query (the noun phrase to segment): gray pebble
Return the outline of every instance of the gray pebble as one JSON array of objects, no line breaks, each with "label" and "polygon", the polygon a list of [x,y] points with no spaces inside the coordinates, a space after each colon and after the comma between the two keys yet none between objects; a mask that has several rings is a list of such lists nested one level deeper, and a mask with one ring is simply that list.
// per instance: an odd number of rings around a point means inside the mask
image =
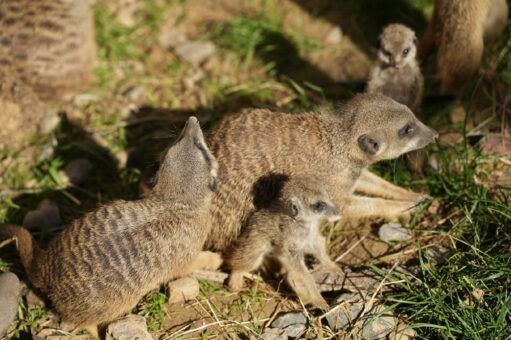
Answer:
[{"label": "gray pebble", "polygon": [[308,321],[306,315],[302,312],[292,312],[284,314],[279,316],[272,322],[271,327],[273,328],[280,329],[284,330],[287,336],[292,337],[297,337],[305,331],[307,327]]},{"label": "gray pebble", "polygon": [[208,58],[214,53],[216,48],[214,44],[210,42],[203,42],[198,41],[186,43],[180,46],[175,49],[175,53],[183,60],[189,63],[197,64],[203,62]]},{"label": "gray pebble", "polygon": [[404,228],[398,223],[386,223],[388,224],[383,224],[380,228],[378,232],[379,238],[384,241],[407,241],[411,239],[410,233],[408,229]]},{"label": "gray pebble", "polygon": [[129,315],[108,325],[106,333],[105,340],[149,340],[153,339],[147,330],[146,320],[142,316],[136,315]]},{"label": "gray pebble", "polygon": [[4,336],[8,330],[12,322],[15,318],[18,310],[18,301],[20,294],[21,287],[19,280],[15,274],[9,272],[0,274],[0,337]]},{"label": "gray pebble", "polygon": [[54,131],[60,123],[61,119],[59,115],[52,113],[48,113],[50,114],[47,114],[42,118],[40,122],[39,129],[40,133],[44,134],[48,134]]}]

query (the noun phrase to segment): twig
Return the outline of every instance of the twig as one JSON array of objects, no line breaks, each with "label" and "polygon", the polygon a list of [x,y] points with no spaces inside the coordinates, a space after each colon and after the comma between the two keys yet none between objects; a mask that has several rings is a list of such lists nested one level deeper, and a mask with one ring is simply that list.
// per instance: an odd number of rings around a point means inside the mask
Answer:
[{"label": "twig", "polygon": [[367,235],[365,235],[361,238],[347,250],[342,254],[335,259],[334,262],[338,262],[340,260],[345,256],[348,254],[355,248],[364,240],[367,238]]}]

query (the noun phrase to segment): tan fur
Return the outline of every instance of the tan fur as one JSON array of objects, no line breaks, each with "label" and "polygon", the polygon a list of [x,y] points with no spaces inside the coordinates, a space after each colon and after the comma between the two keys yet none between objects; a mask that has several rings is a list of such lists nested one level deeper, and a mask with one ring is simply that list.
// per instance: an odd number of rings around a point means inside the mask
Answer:
[{"label": "tan fur", "polygon": [[37,133],[40,122],[44,114],[44,106],[30,88],[19,79],[14,71],[7,67],[0,67],[0,120],[2,123],[2,129],[0,129],[0,149],[7,147],[16,150],[29,142],[31,136]]},{"label": "tan fur", "polygon": [[320,233],[319,227],[322,220],[334,220],[339,218],[339,210],[331,201],[326,191],[319,180],[309,177],[293,177],[283,183],[280,198],[268,208],[257,211],[250,218],[246,227],[236,242],[227,252],[227,263],[232,271],[229,280],[229,288],[236,291],[243,287],[243,275],[259,268],[266,258],[273,258],[280,262],[286,273],[286,281],[305,305],[310,305],[324,309],[328,309],[328,305],[319,292],[314,281],[305,264],[305,255],[314,255],[322,265],[330,270],[342,273],[341,269],[328,257],[325,246],[326,240]]},{"label": "tan fur", "polygon": [[[273,196],[267,185],[284,176],[317,176],[328,190],[333,202],[341,208],[343,218],[362,218],[376,216],[392,218],[408,213],[424,197],[396,186],[366,171],[368,165],[384,159],[391,159],[411,150],[421,148],[433,141],[438,134],[418,121],[408,108],[385,96],[374,94],[358,95],[336,112],[292,114],[262,110],[250,110],[225,118],[209,135],[208,142],[219,163],[219,189],[212,202],[213,225],[206,247],[223,251],[238,237],[241,227],[255,209],[264,208]],[[379,141],[381,148],[373,156],[363,151],[361,145],[368,149],[371,140]],[[416,125],[412,138],[399,137],[399,133],[410,123]],[[387,197],[394,200],[355,196],[354,190],[373,196]]]},{"label": "tan fur", "polygon": [[422,98],[424,82],[420,68],[416,59],[416,37],[414,32],[406,26],[399,24],[392,24],[385,27],[378,40],[378,60],[372,68],[370,74],[367,86],[367,92],[372,93],[382,93],[407,106],[413,110],[417,110],[420,106]]},{"label": "tan fur", "polygon": [[468,1],[458,0],[437,0],[431,21],[421,40],[420,51],[421,58],[425,57],[434,47],[438,47],[438,66],[440,74],[442,91],[449,94],[457,94],[470,79],[475,76],[481,62],[484,47],[496,40],[505,27],[508,15],[508,6],[506,0],[472,0]]},{"label": "tan fur", "polygon": [[95,37],[94,37],[92,13],[88,0],[2,0],[0,4],[0,67],[9,66],[18,74],[20,79],[31,87],[43,100],[61,98],[67,94],[72,94],[85,88],[91,83],[96,54]]},{"label": "tan fur", "polygon": [[192,263],[199,253],[210,230],[210,204],[216,179],[217,163],[207,148],[197,121],[193,116],[188,122],[178,142],[164,153],[158,173],[156,186],[146,198],[136,201],[117,201],[104,206],[73,222],[51,242],[46,250],[40,252],[36,246],[33,251],[39,253],[31,258],[30,243],[34,241],[25,229],[14,227],[0,228],[4,235],[17,237],[21,257],[32,284],[48,297],[64,320],[82,327],[105,323],[130,311],[147,292],[180,275],[188,265]]}]

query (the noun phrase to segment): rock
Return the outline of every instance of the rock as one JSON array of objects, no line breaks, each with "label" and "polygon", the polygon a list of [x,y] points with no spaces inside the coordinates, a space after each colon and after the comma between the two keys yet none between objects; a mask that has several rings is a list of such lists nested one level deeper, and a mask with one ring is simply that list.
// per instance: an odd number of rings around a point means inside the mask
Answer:
[{"label": "rock", "polygon": [[108,325],[106,333],[105,340],[148,340],[152,339],[151,335],[148,333],[145,319],[141,316],[137,315],[129,315]]},{"label": "rock", "polygon": [[61,120],[60,116],[54,113],[50,113],[52,114],[45,114],[41,120],[39,125],[39,129],[40,133],[44,134],[48,134],[52,132],[57,128],[61,121]]},{"label": "rock", "polygon": [[397,324],[397,320],[391,312],[384,312],[388,308],[382,305],[378,305],[369,313],[364,316],[364,322],[362,326],[361,334],[363,339],[373,340],[374,339],[380,339],[385,337],[395,329]]},{"label": "rock", "polygon": [[129,100],[133,102],[139,101],[143,96],[145,92],[145,90],[143,86],[139,85],[135,85],[135,86],[130,87],[123,92],[122,95]]},{"label": "rock", "polygon": [[333,291],[339,291],[343,289],[345,277],[339,273],[330,271],[321,265],[317,265],[312,268],[311,273],[314,278],[320,292]]},{"label": "rock", "polygon": [[62,222],[58,205],[50,200],[46,199],[40,202],[36,210],[29,211],[25,216],[23,220],[23,226],[29,230],[33,229],[46,230],[55,228],[59,226]]},{"label": "rock", "polygon": [[387,242],[390,241],[406,241],[411,239],[410,233],[408,229],[404,228],[398,223],[388,223],[382,225],[379,230],[378,233],[380,239]]},{"label": "rock", "polygon": [[197,279],[189,277],[182,278],[172,281],[168,284],[169,298],[168,304],[178,303],[182,303],[189,300],[194,299],[200,292],[199,284]]},{"label": "rock", "polygon": [[84,94],[79,94],[73,97],[73,104],[79,107],[84,107],[96,102],[100,101],[101,98],[97,95],[90,93],[82,93]]},{"label": "rock", "polygon": [[389,339],[398,340],[410,340],[416,337],[417,333],[414,329],[409,327],[409,326],[402,322],[399,322],[399,323],[394,331],[389,335]]},{"label": "rock", "polygon": [[449,119],[451,123],[456,124],[462,124],[465,122],[466,116],[466,111],[463,106],[459,105],[458,105],[449,111]]},{"label": "rock", "polygon": [[352,326],[362,312],[364,308],[363,300],[361,295],[357,293],[348,293],[342,295],[335,300],[333,304],[334,306],[342,304],[338,309],[326,315],[326,319],[329,326],[333,331],[338,331],[346,328]]},{"label": "rock", "polygon": [[325,39],[325,43],[329,45],[336,45],[340,43],[342,39],[343,34],[341,29],[338,25],[330,30]]},{"label": "rock", "polygon": [[274,328],[267,328],[261,336],[262,339],[267,340],[286,340],[288,339],[288,335],[286,334],[285,330]]},{"label": "rock", "polygon": [[9,328],[12,322],[15,318],[18,310],[18,301],[20,294],[21,287],[19,280],[15,274],[9,272],[0,274],[0,338],[4,336]]},{"label": "rock", "polygon": [[158,40],[161,45],[166,48],[176,48],[188,42],[187,36],[182,32],[174,27],[166,29],[163,26],[159,35]]},{"label": "rock", "polygon": [[503,135],[497,134],[489,134],[483,138],[480,145],[481,151],[488,154],[494,154],[503,157],[511,157],[511,138]]},{"label": "rock", "polygon": [[214,53],[216,48],[214,44],[210,42],[203,42],[197,41],[195,42],[189,42],[184,44],[180,46],[175,49],[175,53],[184,61],[189,63],[198,64],[204,61]]},{"label": "rock", "polygon": [[68,332],[57,329],[48,328],[43,329],[35,335],[33,337],[34,340],[91,340],[95,338],[90,335],[75,335]]},{"label": "rock", "polygon": [[308,320],[306,316],[303,312],[289,312],[291,313],[286,313],[279,316],[272,322],[271,327],[275,329],[280,329],[284,331],[287,336],[292,337],[297,337],[301,334],[306,330],[308,324]]},{"label": "rock", "polygon": [[54,148],[51,144],[47,143],[46,142],[40,149],[37,155],[37,161],[40,162],[41,162],[50,158],[54,155]]},{"label": "rock", "polygon": [[81,183],[86,177],[92,168],[92,164],[89,160],[85,159],[75,159],[68,163],[63,170],[59,172],[61,178],[65,185],[77,185]]}]

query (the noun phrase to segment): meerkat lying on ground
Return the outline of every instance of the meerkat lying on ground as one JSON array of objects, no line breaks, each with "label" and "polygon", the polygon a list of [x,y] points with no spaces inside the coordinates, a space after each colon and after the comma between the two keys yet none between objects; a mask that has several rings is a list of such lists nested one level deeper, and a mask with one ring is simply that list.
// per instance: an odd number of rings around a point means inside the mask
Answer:
[{"label": "meerkat lying on ground", "polygon": [[385,27],[378,40],[378,59],[371,70],[367,86],[367,92],[372,93],[380,93],[390,97],[398,102],[407,106],[414,111],[419,108],[422,98],[424,82],[422,74],[416,58],[416,47],[417,39],[414,31],[403,25],[399,24],[392,24]]},{"label": "meerkat lying on ground", "polygon": [[280,196],[269,208],[256,211],[250,218],[247,225],[238,239],[228,252],[226,261],[231,270],[228,285],[233,292],[243,288],[243,275],[258,269],[266,258],[270,257],[278,261],[286,271],[286,280],[304,304],[325,309],[329,308],[316,286],[314,279],[307,269],[305,262],[305,255],[313,255],[323,265],[330,270],[342,273],[341,269],[330,259],[326,251],[326,240],[321,234],[319,228],[321,222],[325,220],[334,221],[339,219],[339,210],[330,200],[326,191],[322,186],[321,182],[310,177],[293,177],[283,184]]},{"label": "meerkat lying on ground", "polygon": [[21,80],[32,88],[37,95],[43,100],[63,98],[67,94],[72,94],[84,89],[91,83],[93,70],[96,58],[96,50],[92,11],[88,0],[2,0],[0,4],[0,67],[8,66],[16,72]]},{"label": "meerkat lying on ground", "polygon": [[436,0],[432,18],[427,29],[421,39],[419,51],[421,59],[425,58],[434,47],[438,47],[438,65],[441,81],[441,89],[444,94],[458,94],[465,84],[476,74],[482,59],[484,47],[495,41],[505,28],[509,10],[506,0],[472,0],[468,1],[458,0]]},{"label": "meerkat lying on ground", "polygon": [[[438,134],[418,120],[409,108],[385,96],[377,94],[360,94],[334,112],[290,114],[261,109],[247,110],[240,114],[227,117],[208,134],[207,141],[219,162],[218,192],[214,196],[212,204],[213,225],[205,248],[223,251],[238,237],[242,226],[253,212],[271,201],[271,194],[264,185],[285,176],[315,176],[323,183],[335,205],[340,207],[343,218],[363,218],[376,216],[394,218],[409,213],[425,196],[398,187],[369,172],[366,166],[385,159],[392,159],[412,150],[419,149],[434,141]],[[355,191],[372,197],[354,195]]]},{"label": "meerkat lying on ground", "polygon": [[63,319],[80,328],[90,328],[93,332],[96,325],[106,323],[130,311],[147,292],[172,279],[186,274],[205,262],[204,254],[198,255],[210,230],[210,204],[216,185],[217,162],[205,144],[197,118],[190,117],[177,143],[164,152],[156,179],[156,185],[147,197],[138,201],[117,201],[104,206],[73,222],[54,239],[45,251],[39,248],[31,235],[26,229],[8,225],[0,227],[0,232],[5,236],[16,238],[21,259],[31,284],[47,296]]}]

